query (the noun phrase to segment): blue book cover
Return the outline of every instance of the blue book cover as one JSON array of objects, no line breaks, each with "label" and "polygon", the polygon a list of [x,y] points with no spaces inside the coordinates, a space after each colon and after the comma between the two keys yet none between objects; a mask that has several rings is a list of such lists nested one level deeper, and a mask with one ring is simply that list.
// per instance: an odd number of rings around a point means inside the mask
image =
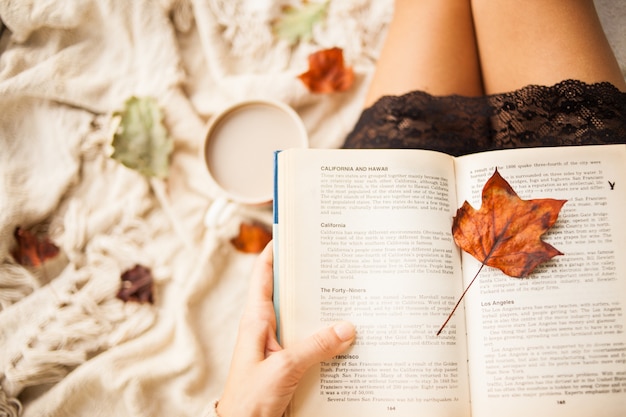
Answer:
[{"label": "blue book cover", "polygon": [[[278,300],[278,271],[276,259],[276,256],[278,252],[278,241],[277,237],[278,235],[277,231],[279,218],[278,217],[278,156],[281,151],[279,150],[274,152],[274,170],[273,174],[274,182],[274,191],[272,207],[273,207],[273,249],[274,256],[273,269],[274,275],[273,296],[273,300],[276,318],[276,324],[280,323],[280,312]],[[281,344],[280,326],[277,324],[277,339]]]}]

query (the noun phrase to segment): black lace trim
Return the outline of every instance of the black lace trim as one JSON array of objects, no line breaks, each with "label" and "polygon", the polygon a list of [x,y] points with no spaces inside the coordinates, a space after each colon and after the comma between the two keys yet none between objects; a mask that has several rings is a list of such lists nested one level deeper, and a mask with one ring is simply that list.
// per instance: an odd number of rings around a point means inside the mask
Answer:
[{"label": "black lace trim", "polygon": [[385,96],[363,112],[353,131],[347,136],[343,148],[413,148],[437,150],[454,155],[459,155],[495,149],[593,144],[626,143],[626,95],[608,82],[591,84],[575,80],[567,80],[552,86],[528,86],[512,92],[481,97],[451,96],[435,96],[418,91],[399,96]]}]

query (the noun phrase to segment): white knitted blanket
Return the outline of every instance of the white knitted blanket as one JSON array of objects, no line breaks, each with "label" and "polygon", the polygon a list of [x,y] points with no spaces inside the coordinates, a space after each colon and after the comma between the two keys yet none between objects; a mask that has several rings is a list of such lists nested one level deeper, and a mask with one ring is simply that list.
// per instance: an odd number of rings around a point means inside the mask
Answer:
[{"label": "white knitted blanket", "polygon": [[[0,331],[0,416],[150,416],[199,416],[209,401],[219,395],[226,376],[253,256],[237,252],[230,243],[241,222],[253,219],[270,223],[269,209],[238,206],[209,210],[217,195],[206,180],[199,149],[210,116],[237,101],[253,98],[277,99],[293,106],[305,123],[311,147],[338,147],[356,122],[392,10],[393,0],[331,0],[326,18],[314,28],[312,39],[293,46],[273,35],[270,23],[280,14],[283,3],[301,4],[297,1],[244,0],[0,0]],[[155,96],[165,115],[165,125],[175,142],[168,179],[149,179],[111,159],[112,114],[131,96]],[[332,47],[342,47],[346,63],[355,70],[355,83],[346,93],[310,94],[296,76],[307,69],[309,53]],[[11,255],[16,227],[44,227],[62,252],[42,269],[19,266]],[[155,279],[154,304],[125,303],[116,297],[122,272],[139,263],[150,268]],[[613,39],[623,39],[623,14],[614,23]]]},{"label": "white knitted blanket", "polygon": [[[282,12],[278,1],[242,0],[6,0],[0,3],[2,24],[0,72],[0,415],[49,416],[198,416],[211,399],[219,395],[225,379],[253,257],[236,251],[230,243],[242,221],[254,219],[270,223],[270,210],[235,206],[204,218],[216,195],[206,179],[199,151],[208,119],[217,111],[237,101],[252,98],[278,99],[292,106],[304,120],[312,147],[338,147],[359,116],[365,90],[392,8],[391,1],[330,1],[327,17],[316,26],[311,40],[292,46],[272,34],[271,22]],[[156,97],[164,113],[166,126],[175,143],[167,180],[149,179],[111,159],[112,114],[132,95]],[[296,75],[307,70],[309,53],[336,46],[343,49],[346,62],[356,73],[355,83],[348,92],[325,95],[310,94]],[[29,228],[44,225],[62,254],[40,269],[19,266],[10,255],[15,227]],[[155,304],[125,303],[117,298],[121,273],[138,263],[150,268],[155,279]]]}]

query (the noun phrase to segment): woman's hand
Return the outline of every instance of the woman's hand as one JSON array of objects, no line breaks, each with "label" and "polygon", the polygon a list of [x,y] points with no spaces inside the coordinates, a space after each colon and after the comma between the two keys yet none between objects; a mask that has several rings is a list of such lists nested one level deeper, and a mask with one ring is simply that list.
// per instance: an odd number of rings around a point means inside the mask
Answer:
[{"label": "woman's hand", "polygon": [[355,327],[349,322],[339,322],[286,349],[280,346],[276,337],[276,319],[272,300],[273,286],[272,264],[273,260],[271,241],[260,255],[253,270],[247,303],[242,318],[229,374],[224,392],[217,406],[217,412],[220,417],[281,417],[290,402],[296,388],[306,370],[315,364],[333,357],[347,349],[355,338]]}]

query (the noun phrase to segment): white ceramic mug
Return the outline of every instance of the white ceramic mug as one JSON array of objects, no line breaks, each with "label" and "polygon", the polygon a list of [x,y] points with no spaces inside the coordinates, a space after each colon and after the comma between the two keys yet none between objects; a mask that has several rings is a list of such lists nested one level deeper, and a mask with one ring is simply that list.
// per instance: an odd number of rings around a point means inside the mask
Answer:
[{"label": "white ceramic mug", "polygon": [[281,102],[263,99],[244,101],[228,107],[214,116],[209,123],[201,155],[206,165],[210,179],[221,192],[222,197],[234,202],[252,205],[270,204],[273,198],[273,187],[274,151],[308,146],[308,137],[302,120],[292,108]]}]

